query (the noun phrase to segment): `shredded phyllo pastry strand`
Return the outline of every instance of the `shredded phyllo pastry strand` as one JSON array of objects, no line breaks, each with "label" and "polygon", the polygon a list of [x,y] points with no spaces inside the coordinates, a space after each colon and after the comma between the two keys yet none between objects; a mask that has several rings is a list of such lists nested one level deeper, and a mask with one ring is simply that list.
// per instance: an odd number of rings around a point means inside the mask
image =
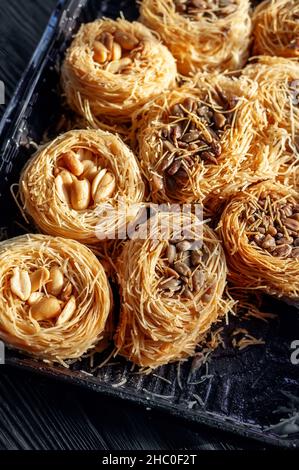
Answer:
[{"label": "shredded phyllo pastry strand", "polygon": [[65,360],[78,358],[94,347],[107,336],[107,326],[111,336],[111,321],[109,317],[112,306],[112,296],[108,280],[101,264],[90,250],[76,241],[42,235],[23,235],[0,243],[0,311],[0,336],[8,345],[50,362],[57,362],[66,365]]},{"label": "shredded phyllo pastry strand", "polygon": [[252,19],[253,25],[253,55],[260,55],[279,56],[289,58],[299,58],[299,4],[297,0],[265,0],[255,8]]},{"label": "shredded phyllo pastry strand", "polygon": [[[226,286],[226,260],[220,244],[212,230],[206,225],[201,226],[201,233],[198,233],[198,219],[194,216],[190,217],[184,214],[161,212],[155,215],[152,224],[151,239],[132,239],[127,241],[117,263],[117,272],[121,296],[120,322],[114,339],[119,353],[140,366],[147,368],[152,368],[193,355],[196,347],[214,322],[223,317],[233,305],[232,300],[226,300],[224,293]],[[170,221],[177,227],[190,227],[188,234],[180,237],[170,229],[169,238],[159,238],[159,227],[168,225]]]},{"label": "shredded phyllo pastry strand", "polygon": [[[99,244],[100,239],[104,249],[105,240],[109,243],[109,227],[119,224],[117,207],[121,201],[125,206],[142,201],[144,193],[144,186],[136,159],[132,152],[121,140],[118,136],[101,130],[74,130],[61,135],[51,142],[38,150],[25,166],[20,177],[19,187],[22,203],[25,213],[31,217],[42,232],[52,235],[62,236],[75,239],[89,245]],[[125,218],[120,219],[125,228],[130,216],[129,211],[125,211]],[[104,214],[110,208],[111,220],[104,218]]]},{"label": "shredded phyllo pastry strand", "polygon": [[150,28],[157,32],[177,60],[178,70],[184,75],[194,75],[200,70],[234,70],[242,67],[248,58],[251,27],[249,12],[250,5],[249,0],[214,0],[210,1],[202,0],[143,0],[140,7],[141,21]]},{"label": "shredded phyllo pastry strand", "polygon": [[150,99],[161,94],[175,83],[176,73],[176,66],[175,61],[168,49],[162,45],[153,33],[141,23],[135,22],[129,22],[123,19],[114,20],[110,19],[102,19],[82,25],[66,54],[62,69],[62,84],[66,95],[67,101],[71,108],[83,116],[94,126],[101,125],[101,121],[107,119],[116,122],[124,122],[129,121],[132,114]]},{"label": "shredded phyllo pastry strand", "polygon": [[253,186],[246,191],[234,197],[224,210],[219,223],[219,233],[222,239],[227,258],[229,270],[229,278],[239,289],[256,289],[275,296],[296,299],[299,295],[299,279],[298,275],[299,259],[299,200],[297,192],[281,184],[268,181]]}]

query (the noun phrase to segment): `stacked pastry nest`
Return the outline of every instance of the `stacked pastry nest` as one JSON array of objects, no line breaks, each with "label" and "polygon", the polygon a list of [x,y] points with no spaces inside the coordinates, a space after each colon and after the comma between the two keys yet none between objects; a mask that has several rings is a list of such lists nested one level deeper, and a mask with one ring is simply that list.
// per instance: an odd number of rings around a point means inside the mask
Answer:
[{"label": "stacked pastry nest", "polygon": [[[297,301],[299,294],[299,246],[298,153],[299,149],[298,110],[298,2],[286,0],[266,0],[254,10],[248,0],[142,0],[140,7],[140,22],[103,19],[82,26],[68,49],[62,67],[61,82],[69,107],[94,129],[68,131],[37,150],[21,173],[16,199],[26,219],[44,234],[19,237],[2,243],[0,253],[2,314],[0,318],[0,336],[10,345],[48,361],[65,361],[101,347],[102,341],[114,335],[115,351],[142,367],[151,368],[192,356],[216,322],[222,320],[236,304],[227,289],[230,284],[235,293],[260,292]],[[112,320],[113,304],[107,273],[118,283],[121,301],[116,324]],[[197,203],[203,206],[204,222],[197,215]],[[151,203],[164,204],[153,215]],[[251,53],[259,55],[246,62]]]}]

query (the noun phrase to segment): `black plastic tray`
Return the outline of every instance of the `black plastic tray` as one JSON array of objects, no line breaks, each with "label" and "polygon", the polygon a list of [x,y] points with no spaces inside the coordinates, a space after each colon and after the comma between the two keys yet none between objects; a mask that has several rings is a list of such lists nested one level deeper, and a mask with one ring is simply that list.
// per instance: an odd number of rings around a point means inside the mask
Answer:
[{"label": "black plastic tray", "polygon": [[[104,394],[132,401],[145,406],[163,410],[190,421],[204,423],[213,427],[250,437],[265,443],[286,447],[299,447],[299,434],[282,435],[282,430],[272,426],[293,414],[299,425],[299,366],[291,363],[291,342],[299,338],[299,315],[295,308],[273,300],[268,300],[268,308],[278,313],[277,319],[266,323],[258,319],[244,320],[234,319],[224,334],[228,340],[235,326],[244,326],[256,337],[265,339],[265,345],[252,346],[239,352],[228,345],[225,349],[218,348],[210,357],[207,365],[193,371],[194,364],[192,359],[180,364],[161,367],[148,376],[141,375],[132,370],[132,365],[122,359],[110,360],[106,366],[94,370],[108,355],[109,350],[96,357],[92,367],[89,359],[78,361],[68,369],[57,366],[50,366],[24,356],[14,351],[7,351],[6,358],[7,363],[89,388]],[[80,23],[93,20],[101,15],[117,17],[122,10],[128,19],[137,19],[138,11],[134,1],[60,0],[52,16],[41,41],[8,107],[0,125],[0,198],[1,234],[4,239],[33,229],[25,225],[10,193],[11,184],[17,182],[21,168],[34,150],[31,141],[40,143],[51,121],[59,119],[62,103],[58,92],[59,76],[59,65],[67,46]]]}]

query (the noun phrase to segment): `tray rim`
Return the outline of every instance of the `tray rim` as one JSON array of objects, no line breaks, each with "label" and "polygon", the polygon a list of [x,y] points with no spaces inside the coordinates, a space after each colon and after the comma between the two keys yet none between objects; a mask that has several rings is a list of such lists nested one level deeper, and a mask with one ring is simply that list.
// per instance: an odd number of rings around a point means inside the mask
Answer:
[{"label": "tray rim", "polygon": [[[294,449],[299,448],[299,439],[288,437],[284,439],[274,434],[265,434],[262,429],[257,427],[256,432],[249,424],[248,428],[242,422],[238,424],[234,421],[220,415],[216,416],[206,411],[197,410],[196,414],[178,405],[166,403],[160,398],[151,398],[149,394],[141,395],[137,392],[120,389],[104,383],[97,382],[96,378],[78,371],[73,372],[69,370],[67,375],[64,368],[57,366],[49,366],[35,359],[23,357],[25,358],[7,357],[5,365],[30,372],[62,382],[68,383],[87,390],[92,390],[105,396],[129,402],[139,406],[148,407],[173,416],[187,422],[210,427],[219,431],[223,431],[251,439],[262,444],[288,449]],[[19,128],[15,125],[20,122],[23,112],[34,93],[34,89],[44,68],[48,52],[52,42],[56,40],[56,31],[63,22],[69,9],[84,7],[89,0],[57,0],[57,3],[51,15],[40,40],[37,45],[33,54],[24,71],[0,121],[0,155],[6,151],[14,132]]]},{"label": "tray rim", "polygon": [[[41,37],[25,69],[22,74],[5,110],[0,121],[0,136],[2,139],[4,134],[3,144],[8,139],[7,134],[9,134],[10,127],[13,127],[13,121],[12,116],[17,112],[18,108],[24,108],[32,95],[32,93],[26,93],[27,91],[28,82],[32,79],[31,74],[33,69],[39,72],[38,67],[44,60],[51,42],[55,36],[55,32],[63,15],[63,7],[71,0],[57,0],[57,4],[51,14],[47,24]],[[26,101],[22,100],[26,95],[27,97]],[[29,86],[32,87],[32,81]],[[0,151],[3,152],[3,146]]]},{"label": "tray rim", "polygon": [[298,438],[292,439],[288,437],[284,439],[271,433],[265,434],[261,428],[253,429],[249,424],[248,428],[242,423],[237,423],[220,415],[216,416],[206,411],[197,410],[195,414],[179,405],[174,404],[170,404],[160,398],[151,398],[149,394],[140,395],[134,391],[121,389],[105,383],[99,383],[95,377],[80,371],[72,371],[67,369],[68,373],[60,366],[52,366],[45,364],[35,359],[25,357],[21,359],[14,357],[7,357],[5,365],[6,365],[48,378],[76,386],[86,390],[96,392],[104,396],[123,401],[139,406],[156,410],[180,419],[186,422],[208,427],[215,430],[227,432],[244,438],[248,438],[261,444],[283,449],[299,449],[299,442]]}]

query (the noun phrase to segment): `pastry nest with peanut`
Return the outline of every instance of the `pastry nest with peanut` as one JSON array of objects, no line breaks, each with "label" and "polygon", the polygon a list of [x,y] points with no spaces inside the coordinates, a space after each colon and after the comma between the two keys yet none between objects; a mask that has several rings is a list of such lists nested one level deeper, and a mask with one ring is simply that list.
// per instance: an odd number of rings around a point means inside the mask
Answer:
[{"label": "pastry nest with peanut", "polygon": [[129,122],[132,114],[149,100],[175,85],[175,80],[177,71],[175,60],[169,51],[147,27],[137,22],[130,22],[123,19],[114,20],[110,19],[102,19],[82,25],[78,33],[68,49],[62,68],[62,84],[69,106],[75,111],[83,116],[94,127],[101,126],[101,122],[108,119],[112,122]]},{"label": "pastry nest with peanut", "polygon": [[122,141],[118,136],[102,130],[74,130],[61,135],[54,140],[38,150],[27,163],[20,176],[19,189],[23,210],[43,233],[70,238],[95,247],[106,249],[105,243],[110,244],[111,232],[115,227],[121,225],[120,229],[125,229],[130,217],[129,211],[125,211],[123,217],[119,217],[117,209],[120,202],[126,207],[143,200],[144,192],[144,185],[136,159],[133,153]]},{"label": "pastry nest with peanut", "polygon": [[111,332],[111,323],[110,314],[113,304],[110,286],[103,267],[92,252],[86,247],[76,241],[42,235],[23,235],[0,243],[0,337],[8,345],[49,362],[58,362],[66,366],[65,360],[79,358],[85,353],[95,348],[107,335],[106,327]]}]

